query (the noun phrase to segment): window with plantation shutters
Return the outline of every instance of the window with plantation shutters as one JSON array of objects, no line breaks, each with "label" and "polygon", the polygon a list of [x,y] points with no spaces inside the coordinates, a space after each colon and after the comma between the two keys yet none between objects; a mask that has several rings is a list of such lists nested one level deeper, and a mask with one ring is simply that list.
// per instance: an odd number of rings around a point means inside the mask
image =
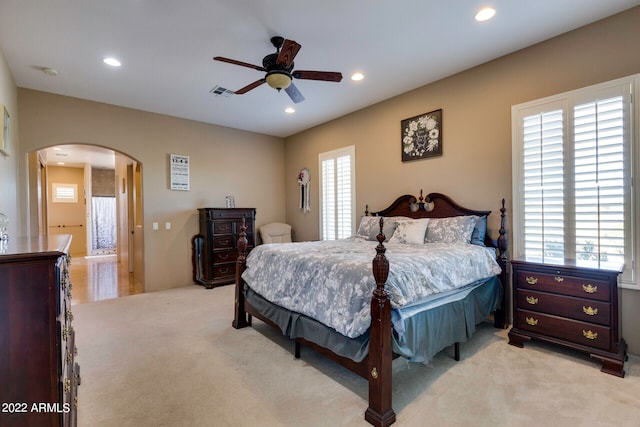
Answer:
[{"label": "window with plantation shutters", "polygon": [[335,240],[349,237],[354,234],[355,213],[355,184],[354,180],[355,172],[355,146],[351,146],[319,155],[320,185],[320,232],[322,240]]},{"label": "window with plantation shutters", "polygon": [[638,162],[631,155],[634,122],[638,124],[638,113],[634,114],[631,107],[632,95],[637,89],[638,75],[512,107],[513,149],[513,190],[514,256],[550,259],[574,259],[580,262],[614,262],[626,264],[622,279],[627,285],[635,286],[635,263],[633,254],[637,252],[640,240],[630,233],[639,216],[633,208],[633,169]]}]

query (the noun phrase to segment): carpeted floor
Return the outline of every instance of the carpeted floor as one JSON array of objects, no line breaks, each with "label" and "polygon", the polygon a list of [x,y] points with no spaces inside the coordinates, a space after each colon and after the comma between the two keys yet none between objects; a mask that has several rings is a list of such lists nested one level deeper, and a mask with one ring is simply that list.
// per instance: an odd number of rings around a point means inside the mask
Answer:
[{"label": "carpeted floor", "polygon": [[[196,285],[74,306],[74,323],[82,381],[79,391],[79,423],[81,427],[172,426],[368,426],[363,417],[367,404],[367,386],[366,381],[304,347],[301,360],[293,358],[293,344],[259,321],[254,321],[254,327],[236,330],[231,327],[233,315],[233,285],[209,290]],[[482,325],[470,341],[461,345],[462,361],[454,362],[452,349],[444,350],[429,366],[412,364],[400,359],[394,361],[393,403],[399,426],[640,426],[640,358],[631,356],[625,367],[627,375],[622,379],[599,372],[600,366],[585,356],[538,343],[528,343],[523,350],[507,344],[507,331],[496,330],[488,323]]]}]

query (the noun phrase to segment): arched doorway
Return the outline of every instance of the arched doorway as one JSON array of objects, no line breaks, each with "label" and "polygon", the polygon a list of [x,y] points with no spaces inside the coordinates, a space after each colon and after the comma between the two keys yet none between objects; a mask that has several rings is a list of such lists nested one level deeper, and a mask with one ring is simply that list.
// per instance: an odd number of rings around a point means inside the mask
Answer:
[{"label": "arched doorway", "polygon": [[[142,165],[129,155],[104,147],[87,144],[60,144],[29,153],[30,225],[33,234],[43,235],[58,234],[69,234],[73,235],[71,253],[74,260],[72,264],[72,280],[74,284],[74,302],[87,302],[144,292],[144,285],[142,203]],[[73,268],[86,266],[86,272],[81,271],[73,278]]]}]

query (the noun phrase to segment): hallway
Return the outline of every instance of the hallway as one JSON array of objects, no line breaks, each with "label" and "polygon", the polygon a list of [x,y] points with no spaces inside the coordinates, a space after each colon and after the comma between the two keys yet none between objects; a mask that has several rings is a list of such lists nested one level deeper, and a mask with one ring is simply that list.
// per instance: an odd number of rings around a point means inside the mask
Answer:
[{"label": "hallway", "polygon": [[79,304],[143,293],[144,291],[142,283],[133,278],[133,275],[128,273],[127,266],[119,263],[115,254],[113,255],[86,257],[74,257],[71,261],[70,271],[72,287],[72,304]]}]

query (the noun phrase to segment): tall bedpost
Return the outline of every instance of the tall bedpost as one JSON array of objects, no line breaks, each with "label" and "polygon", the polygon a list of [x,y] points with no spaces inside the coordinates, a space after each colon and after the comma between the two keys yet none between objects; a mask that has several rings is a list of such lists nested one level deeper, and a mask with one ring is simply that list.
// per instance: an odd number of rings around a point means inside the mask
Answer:
[{"label": "tall bedpost", "polygon": [[396,415],[392,407],[392,351],[391,310],[390,301],[385,286],[389,271],[389,263],[385,255],[386,249],[383,244],[385,237],[383,233],[383,216],[380,220],[380,231],[377,237],[379,243],[376,248],[377,253],[373,260],[373,273],[376,283],[376,288],[373,292],[371,306],[371,321],[369,351],[368,368],[369,394],[369,406],[365,413],[365,420],[377,427],[389,426],[396,421]]},{"label": "tall bedpost", "polygon": [[508,247],[508,240],[506,234],[506,229],[505,225],[506,219],[506,214],[505,199],[503,198],[500,210],[501,216],[501,220],[497,244],[498,248],[498,258],[497,260],[502,270],[500,277],[503,287],[503,291],[502,304],[500,309],[494,312],[494,326],[503,329],[507,327],[507,323],[506,314],[509,308],[508,303],[509,273],[508,269],[509,267],[507,251]]},{"label": "tall bedpost", "polygon": [[245,310],[245,297],[243,289],[243,285],[241,276],[246,268],[246,262],[248,243],[246,235],[246,226],[245,219],[243,216],[241,230],[239,234],[239,238],[237,243],[238,255],[236,262],[235,290],[234,313],[234,318],[232,325],[234,328],[239,329],[248,326],[247,317]]}]

